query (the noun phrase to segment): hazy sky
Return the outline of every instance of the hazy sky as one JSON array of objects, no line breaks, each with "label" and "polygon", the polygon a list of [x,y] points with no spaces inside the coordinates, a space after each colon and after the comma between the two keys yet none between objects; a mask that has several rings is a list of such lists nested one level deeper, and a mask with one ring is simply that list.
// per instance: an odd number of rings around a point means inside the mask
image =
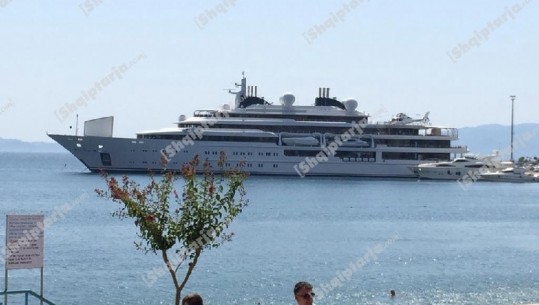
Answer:
[{"label": "hazy sky", "polygon": [[516,94],[515,123],[538,122],[539,82],[539,2],[532,0],[502,1],[495,0],[457,1],[410,0],[294,1],[249,1],[241,0],[201,1],[124,1],[101,0],[56,1],[0,0],[0,137],[36,141],[51,141],[45,133],[74,133],[75,116],[78,112],[81,127],[84,120],[111,115],[115,116],[114,136],[131,137],[138,131],[171,126],[182,113],[190,117],[195,109],[213,109],[233,101],[233,96],[226,93],[245,71],[249,85],[258,85],[258,95],[276,103],[283,92],[295,93],[297,105],[312,105],[320,87],[331,87],[330,95],[342,99],[353,97],[359,101],[358,109],[376,115],[372,120],[387,120],[400,111],[415,117],[429,111],[432,124],[461,127],[495,123],[510,125],[511,94]]}]

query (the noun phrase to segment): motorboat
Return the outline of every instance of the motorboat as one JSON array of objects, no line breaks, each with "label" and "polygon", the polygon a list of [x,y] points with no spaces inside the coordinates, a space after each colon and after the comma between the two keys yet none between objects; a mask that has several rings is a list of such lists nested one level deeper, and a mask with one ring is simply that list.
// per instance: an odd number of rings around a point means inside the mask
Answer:
[{"label": "motorboat", "polygon": [[493,172],[484,173],[480,175],[480,179],[484,181],[503,182],[512,182],[516,183],[523,182],[539,182],[539,174],[522,167],[511,167],[507,168]]},{"label": "motorboat", "polygon": [[504,166],[499,162],[495,161],[495,156],[484,157],[482,158],[472,155],[466,155],[447,162],[424,163],[410,168],[418,178],[423,179],[448,180],[458,180],[465,176],[475,176],[481,173],[486,173]]}]

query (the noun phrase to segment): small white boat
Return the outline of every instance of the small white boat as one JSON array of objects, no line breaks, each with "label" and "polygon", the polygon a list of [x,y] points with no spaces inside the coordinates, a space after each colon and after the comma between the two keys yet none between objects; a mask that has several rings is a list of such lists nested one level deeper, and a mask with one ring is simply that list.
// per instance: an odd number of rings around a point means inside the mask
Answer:
[{"label": "small white boat", "polygon": [[519,167],[515,168],[511,167],[494,172],[484,173],[480,175],[481,180],[485,181],[504,182],[539,182],[539,174],[530,171],[525,168]]},{"label": "small white boat", "polygon": [[501,167],[501,163],[492,160],[493,156],[483,157],[485,158],[479,158],[473,155],[466,155],[466,156],[446,162],[427,163],[419,164],[418,166],[410,168],[418,178],[423,179],[450,180],[457,180],[467,175],[472,176],[477,176],[481,173],[489,172]]}]

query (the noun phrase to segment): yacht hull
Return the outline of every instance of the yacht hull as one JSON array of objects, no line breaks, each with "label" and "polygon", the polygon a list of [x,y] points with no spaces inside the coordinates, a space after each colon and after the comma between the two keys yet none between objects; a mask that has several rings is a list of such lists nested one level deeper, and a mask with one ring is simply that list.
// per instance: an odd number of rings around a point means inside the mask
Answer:
[{"label": "yacht hull", "polygon": [[[194,156],[198,155],[200,159],[210,161],[214,169],[219,170],[217,165],[222,151],[227,157],[225,169],[234,167],[241,163],[244,171],[254,175],[313,176],[340,176],[363,177],[398,178],[415,178],[414,173],[409,169],[418,165],[420,161],[412,160],[382,160],[354,158],[339,158],[331,155],[327,161],[317,161],[315,157],[286,156],[284,150],[291,148],[271,143],[250,143],[203,141],[195,141],[194,145],[186,146],[171,157],[167,165],[167,170],[179,170],[183,164],[192,160]],[[138,172],[159,171],[163,170],[163,155],[161,151],[171,144],[171,140],[100,137],[49,134],[51,138],[60,144],[78,159],[92,172],[106,171],[111,172]]]}]

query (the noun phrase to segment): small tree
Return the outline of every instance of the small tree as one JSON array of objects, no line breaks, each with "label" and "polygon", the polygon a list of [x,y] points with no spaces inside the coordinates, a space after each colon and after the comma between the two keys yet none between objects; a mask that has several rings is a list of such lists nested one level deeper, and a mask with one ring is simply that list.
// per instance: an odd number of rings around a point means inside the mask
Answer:
[{"label": "small tree", "polygon": [[[181,168],[181,175],[184,181],[183,192],[179,196],[173,186],[178,177],[173,172],[164,172],[159,182],[151,174],[148,186],[143,187],[124,175],[121,182],[104,174],[107,185],[107,190],[96,189],[97,194],[103,198],[109,199],[120,204],[119,209],[112,214],[121,219],[132,218],[139,231],[140,242],[135,242],[136,248],[148,253],[160,254],[166,267],[172,278],[175,290],[175,304],[179,305],[182,291],[189,279],[204,249],[216,248],[233,237],[231,233],[225,233],[226,228],[248,203],[245,197],[244,182],[247,176],[239,168],[223,171],[223,165],[226,158],[222,152],[218,163],[222,174],[215,176],[207,159],[203,165],[203,174],[197,178],[196,169],[199,163],[198,156]],[[178,272],[185,261],[189,262],[185,273],[181,279]],[[175,256],[171,257],[169,251],[176,245],[183,249],[175,249]],[[170,201],[175,201],[178,206],[171,207]]]}]

